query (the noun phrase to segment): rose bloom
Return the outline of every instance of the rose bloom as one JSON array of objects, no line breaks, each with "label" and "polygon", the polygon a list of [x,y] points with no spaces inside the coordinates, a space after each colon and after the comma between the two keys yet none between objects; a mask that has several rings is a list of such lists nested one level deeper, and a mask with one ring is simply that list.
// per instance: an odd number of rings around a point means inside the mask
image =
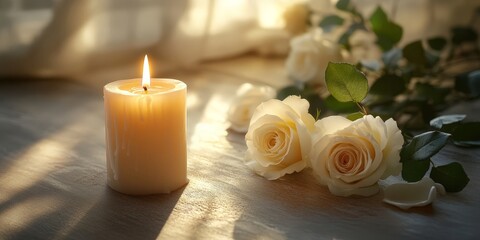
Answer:
[{"label": "rose bloom", "polygon": [[309,155],[311,148],[311,132],[315,130],[315,120],[308,112],[309,105],[308,101],[297,96],[291,96],[282,101],[273,99],[263,103],[257,107],[252,117],[248,131],[245,137],[246,143],[248,147],[245,160],[246,165],[257,173],[269,180],[277,179],[287,174],[303,170],[307,165]]},{"label": "rose bloom", "polygon": [[231,124],[230,128],[237,132],[246,133],[252,116],[256,107],[261,103],[275,97],[276,93],[274,89],[268,86],[256,86],[248,83],[244,83],[238,90],[232,104],[231,104],[229,109],[227,118]]},{"label": "rose bloom", "polygon": [[395,121],[391,119],[384,122],[380,117],[373,118],[370,114],[352,122],[344,117],[336,116],[327,117],[318,121],[315,125],[317,129],[313,139],[313,148],[311,156],[311,164],[315,175],[321,184],[327,186],[332,194],[340,196],[348,196],[352,195],[369,196],[374,194],[379,191],[378,183],[379,179],[384,179],[392,175],[398,175],[401,170],[400,156],[399,154],[404,141],[400,130],[399,130]]},{"label": "rose bloom", "polygon": [[299,3],[301,4],[294,4],[287,7],[283,14],[283,18],[285,22],[285,28],[289,33],[293,35],[297,35],[302,33],[306,31],[308,26],[307,27],[309,12],[309,10],[307,5],[303,3]]},{"label": "rose bloom", "polygon": [[310,81],[323,81],[325,73],[325,71],[329,61],[341,61],[342,57],[339,45],[315,33],[307,33],[296,37],[291,40],[291,50],[286,62],[286,68],[288,73],[295,81],[303,83]]}]

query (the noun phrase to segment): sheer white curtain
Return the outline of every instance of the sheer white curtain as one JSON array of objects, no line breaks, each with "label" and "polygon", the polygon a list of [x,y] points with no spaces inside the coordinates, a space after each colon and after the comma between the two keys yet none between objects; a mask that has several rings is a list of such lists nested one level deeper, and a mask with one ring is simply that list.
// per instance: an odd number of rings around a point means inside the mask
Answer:
[{"label": "sheer white curtain", "polygon": [[[271,47],[266,53],[286,53],[288,44],[288,34],[282,30],[281,9],[292,1],[284,0],[135,0],[0,0],[0,73],[45,74],[74,74],[92,69],[114,65],[136,58],[147,52],[161,58],[177,64],[193,64],[201,60],[234,56],[258,48]],[[272,48],[276,43],[283,47]]]},{"label": "sheer white curtain", "polygon": [[[219,59],[238,55],[250,51],[257,51],[267,54],[285,54],[288,50],[288,35],[283,29],[282,12],[290,4],[307,0],[0,0],[0,74],[70,75],[122,64],[133,59],[141,59],[144,53],[154,54],[156,58],[170,63],[184,65],[194,64],[202,60]],[[356,0],[356,4],[362,13],[369,15],[377,4],[381,4],[389,13],[395,12],[394,20],[401,24],[405,31],[403,43],[427,35],[446,34],[450,25],[467,22],[479,1],[467,0],[450,1],[446,0]],[[336,0],[309,0],[314,5],[325,7],[334,5]]]},{"label": "sheer white curtain", "polygon": [[[368,17],[373,12],[377,5],[381,5],[384,9],[394,21],[399,23],[403,27],[404,33],[401,43],[404,44],[421,38],[448,34],[452,26],[471,24],[470,21],[476,10],[480,5],[480,1],[476,0],[387,0],[351,0],[356,3],[361,13]],[[476,28],[480,31],[480,23],[477,23]]]}]

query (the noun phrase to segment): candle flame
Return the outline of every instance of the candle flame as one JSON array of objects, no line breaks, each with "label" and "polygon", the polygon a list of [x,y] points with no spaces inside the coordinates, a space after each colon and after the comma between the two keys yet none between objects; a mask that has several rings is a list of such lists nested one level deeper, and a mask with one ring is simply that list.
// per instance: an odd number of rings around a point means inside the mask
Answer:
[{"label": "candle flame", "polygon": [[146,89],[146,88],[150,87],[150,73],[148,59],[147,55],[145,55],[143,69],[142,86],[142,87]]}]

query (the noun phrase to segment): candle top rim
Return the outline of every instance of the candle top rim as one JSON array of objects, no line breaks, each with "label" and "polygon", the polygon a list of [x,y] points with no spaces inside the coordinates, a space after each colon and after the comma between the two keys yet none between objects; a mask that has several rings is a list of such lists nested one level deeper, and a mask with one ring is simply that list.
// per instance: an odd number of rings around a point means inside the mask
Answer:
[{"label": "candle top rim", "polygon": [[186,89],[187,85],[183,82],[179,80],[175,79],[163,78],[151,78],[151,84],[149,90],[147,90],[146,95],[143,90],[141,82],[142,78],[135,78],[131,79],[127,79],[114,81],[109,83],[104,86],[104,92],[111,92],[129,96],[152,95],[161,95],[179,91],[183,89]]}]

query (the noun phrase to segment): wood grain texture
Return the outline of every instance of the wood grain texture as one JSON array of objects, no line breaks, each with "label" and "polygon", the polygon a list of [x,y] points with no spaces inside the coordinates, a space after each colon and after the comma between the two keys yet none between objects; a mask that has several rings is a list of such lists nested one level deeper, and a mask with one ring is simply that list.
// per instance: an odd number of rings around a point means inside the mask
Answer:
[{"label": "wood grain texture", "polygon": [[[106,182],[103,102],[100,89],[59,79],[3,80],[0,84],[0,239],[263,239],[458,239],[474,239],[479,236],[480,203],[480,150],[448,146],[435,157],[435,162],[446,163],[455,160],[463,164],[472,181],[462,193],[441,196],[433,205],[404,211],[381,202],[382,194],[367,198],[345,198],[332,196],[327,189],[316,184],[309,170],[274,181],[268,181],[256,175],[243,165],[243,155],[246,148],[243,135],[228,131],[225,115],[234,93],[245,78],[220,69],[242,69],[242,65],[229,68],[226,62],[216,70],[214,64],[199,70],[174,73],[172,77],[186,81],[188,85],[188,175],[191,183],[171,194],[140,197],[123,195],[108,188]],[[456,113],[466,113],[479,120],[479,101],[459,105],[450,110]],[[268,69],[268,63],[258,65],[246,60],[248,68]],[[278,81],[262,77],[259,81]],[[276,61],[273,67],[280,67]]]}]

